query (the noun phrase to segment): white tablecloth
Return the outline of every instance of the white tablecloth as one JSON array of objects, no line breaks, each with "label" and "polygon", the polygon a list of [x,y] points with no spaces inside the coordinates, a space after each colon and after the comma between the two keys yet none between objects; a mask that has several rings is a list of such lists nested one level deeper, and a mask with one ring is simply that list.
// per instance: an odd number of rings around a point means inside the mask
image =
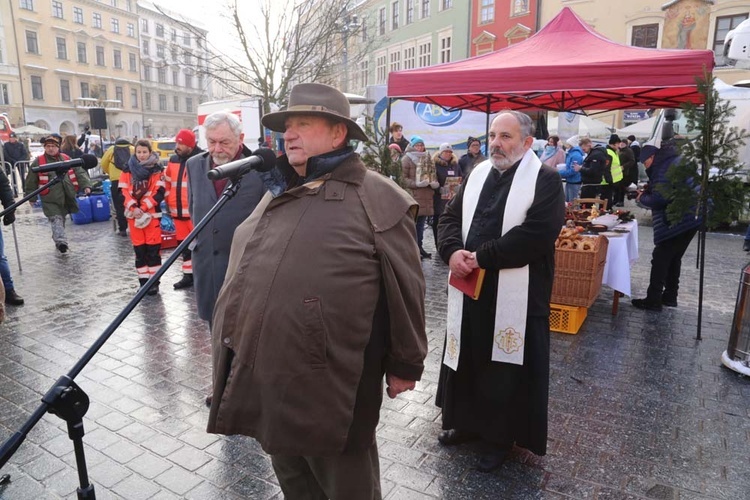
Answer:
[{"label": "white tablecloth", "polygon": [[631,296],[630,266],[638,260],[638,228],[637,221],[633,221],[616,226],[614,229],[618,229],[628,230],[630,233],[605,233],[609,240],[606,262],[603,273],[602,284],[608,286],[624,295]]}]

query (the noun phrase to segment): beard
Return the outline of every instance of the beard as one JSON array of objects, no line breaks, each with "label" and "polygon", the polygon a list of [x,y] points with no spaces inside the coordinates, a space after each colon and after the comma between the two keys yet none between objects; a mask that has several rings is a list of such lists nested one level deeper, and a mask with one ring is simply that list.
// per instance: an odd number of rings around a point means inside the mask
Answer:
[{"label": "beard", "polygon": [[518,147],[505,151],[497,147],[490,148],[490,158],[494,167],[500,170],[507,170],[522,158],[524,157],[525,151],[522,143]]},{"label": "beard", "polygon": [[230,157],[227,155],[222,153],[218,153],[216,154],[212,154],[211,157],[215,165],[218,166],[223,165],[230,162],[233,158],[234,157]]}]

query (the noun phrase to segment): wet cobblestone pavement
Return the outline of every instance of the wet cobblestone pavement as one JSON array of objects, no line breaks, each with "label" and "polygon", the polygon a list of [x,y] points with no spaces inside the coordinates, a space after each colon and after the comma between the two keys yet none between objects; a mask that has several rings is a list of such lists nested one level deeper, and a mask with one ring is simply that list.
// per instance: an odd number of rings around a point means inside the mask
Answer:
[{"label": "wet cobblestone pavement", "polygon": [[[727,346],[741,268],[747,261],[740,236],[709,234],[707,243],[703,341],[696,341],[698,273],[695,267],[695,241],[684,258],[680,306],[659,312],[638,311],[623,297],[618,316],[611,316],[612,290],[604,288],[578,335],[553,333],[548,456],[536,458],[516,449],[511,460],[495,473],[483,475],[475,470],[475,447],[444,448],[437,444],[441,413],[434,405],[444,327],[446,267],[435,259],[422,262],[428,283],[427,320],[430,351],[423,380],[413,391],[384,403],[378,434],[384,495],[389,500],[441,498],[452,499],[750,499],[750,380],[721,367],[720,356]],[[195,314],[193,291],[171,289],[180,273],[176,265],[164,277],[159,295],[146,297],[75,380],[92,400],[84,422],[86,459],[98,499],[251,499],[282,498],[268,458],[251,438],[209,435],[204,432],[208,411],[202,402],[210,386],[210,352],[207,327]],[[26,300],[26,305],[8,309],[6,322],[0,326],[0,440],[8,439],[38,406],[41,397],[59,376],[66,373],[134,295],[137,287],[130,241],[113,233],[111,222],[69,227],[70,253],[57,254],[41,211],[27,205],[19,210],[16,226],[24,271],[19,272],[10,228],[2,229],[17,290]],[[10,483],[0,487],[0,499],[75,498],[78,484],[73,449],[62,420],[46,414],[1,472],[12,475]],[[650,227],[640,227],[640,261],[633,267],[632,280],[635,297],[645,296],[652,245]]]}]

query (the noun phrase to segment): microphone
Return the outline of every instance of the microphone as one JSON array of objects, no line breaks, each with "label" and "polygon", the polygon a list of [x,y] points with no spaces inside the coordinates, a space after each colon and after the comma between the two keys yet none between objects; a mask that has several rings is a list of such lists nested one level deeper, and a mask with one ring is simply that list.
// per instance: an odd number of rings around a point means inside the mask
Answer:
[{"label": "microphone", "polygon": [[240,177],[253,170],[264,172],[270,171],[275,165],[276,161],[276,155],[270,148],[260,148],[253,152],[251,156],[244,158],[215,167],[207,172],[208,179],[215,181],[231,177]]},{"label": "microphone", "polygon": [[36,173],[43,173],[61,170],[67,170],[74,167],[81,167],[87,170],[97,167],[98,163],[98,160],[96,156],[89,154],[83,154],[82,157],[60,162],[48,163],[44,165],[32,168],[31,170]]}]

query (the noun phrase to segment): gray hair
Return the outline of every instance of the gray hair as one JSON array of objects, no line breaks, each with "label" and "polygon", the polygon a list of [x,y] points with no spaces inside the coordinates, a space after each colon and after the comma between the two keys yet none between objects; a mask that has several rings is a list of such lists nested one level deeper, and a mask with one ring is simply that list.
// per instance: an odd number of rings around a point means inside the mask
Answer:
[{"label": "gray hair", "polygon": [[504,114],[510,114],[515,117],[518,122],[520,126],[521,134],[523,138],[531,136],[532,137],[534,136],[535,128],[534,124],[532,120],[527,114],[515,110],[505,109],[498,112],[497,116]]},{"label": "gray hair", "polygon": [[207,116],[203,124],[206,129],[212,129],[224,123],[226,123],[238,138],[242,132],[242,126],[239,118],[228,110],[215,112]]}]

